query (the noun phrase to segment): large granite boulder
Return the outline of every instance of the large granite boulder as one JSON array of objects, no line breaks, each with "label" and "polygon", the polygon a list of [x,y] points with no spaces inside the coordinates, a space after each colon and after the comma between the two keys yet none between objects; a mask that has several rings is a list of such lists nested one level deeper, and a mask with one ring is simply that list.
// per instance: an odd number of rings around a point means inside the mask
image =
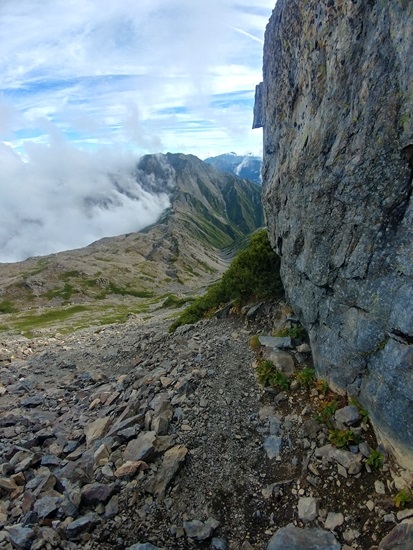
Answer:
[{"label": "large granite boulder", "polygon": [[318,375],[326,379],[337,389],[355,396],[369,412],[379,437],[406,467],[413,468],[413,211],[411,198],[413,165],[413,3],[409,0],[278,0],[266,31],[264,51],[264,81],[258,89],[254,125],[264,127],[263,193],[270,238],[281,257],[281,272],[287,295],[296,313],[309,333]]}]

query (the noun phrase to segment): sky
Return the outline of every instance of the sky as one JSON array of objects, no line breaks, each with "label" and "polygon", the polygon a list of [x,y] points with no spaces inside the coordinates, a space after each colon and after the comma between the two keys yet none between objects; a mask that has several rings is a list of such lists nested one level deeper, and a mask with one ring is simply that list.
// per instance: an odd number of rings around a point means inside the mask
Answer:
[{"label": "sky", "polygon": [[[165,205],[165,197],[145,197],[140,189],[132,206],[122,194],[111,202],[113,220],[109,221],[105,212],[83,207],[92,193],[113,193],[108,175],[109,170],[125,177],[141,154],[171,151],[195,154],[201,158],[228,152],[261,154],[262,148],[262,130],[251,130],[255,86],[262,78],[263,34],[276,0],[72,0],[0,0],[0,220],[0,262],[21,260],[26,257],[84,245],[103,236],[138,230],[155,220]],[[38,230],[27,232],[27,225]]]}]

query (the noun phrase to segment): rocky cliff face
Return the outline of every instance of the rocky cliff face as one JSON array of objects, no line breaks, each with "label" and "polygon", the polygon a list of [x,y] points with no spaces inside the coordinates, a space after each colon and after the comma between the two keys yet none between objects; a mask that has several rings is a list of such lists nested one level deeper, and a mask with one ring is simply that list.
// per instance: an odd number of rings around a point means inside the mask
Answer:
[{"label": "rocky cliff face", "polygon": [[310,335],[317,372],[334,386],[355,396],[367,409],[382,440],[406,466],[413,468],[413,261],[413,209],[411,197],[413,166],[413,3],[409,0],[278,0],[266,31],[264,54],[264,77],[255,111],[256,121],[264,126],[264,201],[271,239],[282,258],[282,276],[289,299]]}]

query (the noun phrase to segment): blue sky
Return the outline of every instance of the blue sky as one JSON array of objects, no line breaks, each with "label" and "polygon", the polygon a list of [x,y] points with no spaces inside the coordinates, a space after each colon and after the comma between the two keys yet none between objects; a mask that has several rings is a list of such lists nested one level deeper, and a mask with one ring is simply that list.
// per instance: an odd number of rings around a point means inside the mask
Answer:
[{"label": "blue sky", "polygon": [[0,9],[0,139],[21,154],[25,155],[25,140],[48,144],[51,131],[58,132],[78,148],[114,146],[138,152],[179,151],[196,154],[202,158],[227,151],[260,153],[261,149],[261,131],[251,131],[254,88],[261,78],[263,34],[275,0],[257,0],[252,7],[246,0],[74,0],[1,0]]},{"label": "blue sky", "polygon": [[[149,196],[129,177],[138,157],[145,153],[170,152],[192,153],[202,158],[228,152],[261,154],[262,148],[262,131],[251,129],[255,86],[262,79],[263,34],[276,0],[236,0],[0,0],[0,263],[82,246],[102,237],[137,231],[154,222],[168,203],[167,196]],[[126,189],[135,186],[133,201],[114,191],[109,174],[114,174]],[[90,207],[90,196],[102,197],[101,204],[110,203],[111,208]]]}]

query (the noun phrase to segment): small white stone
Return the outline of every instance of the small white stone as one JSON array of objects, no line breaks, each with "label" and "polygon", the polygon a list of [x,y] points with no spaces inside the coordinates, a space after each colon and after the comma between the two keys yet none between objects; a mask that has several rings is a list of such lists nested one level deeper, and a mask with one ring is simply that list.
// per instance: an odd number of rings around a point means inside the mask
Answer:
[{"label": "small white stone", "polygon": [[301,520],[305,523],[312,521],[317,517],[318,513],[318,509],[317,500],[312,497],[303,497],[299,499],[298,506],[298,515]]},{"label": "small white stone", "polygon": [[345,478],[347,478],[347,470],[342,465],[338,464],[337,465],[337,470],[338,474]]},{"label": "small white stone", "polygon": [[328,514],[324,525],[325,529],[333,531],[334,530],[338,527],[344,524],[344,517],[342,513],[338,513],[330,512]]},{"label": "small white stone", "polygon": [[343,536],[344,540],[348,543],[352,543],[355,540],[360,537],[360,532],[356,530],[348,528],[343,534]]},{"label": "small white stone", "polygon": [[387,492],[386,491],[384,483],[379,480],[376,480],[374,484],[375,490],[377,494],[383,495]]},{"label": "small white stone", "polygon": [[413,516],[413,509],[404,509],[406,510],[401,510],[398,512],[397,513],[397,519],[400,521],[405,520],[403,519],[409,518]]},{"label": "small white stone", "polygon": [[373,501],[372,500],[368,500],[366,503],[366,507],[367,507],[369,511],[373,511],[375,506]]}]

